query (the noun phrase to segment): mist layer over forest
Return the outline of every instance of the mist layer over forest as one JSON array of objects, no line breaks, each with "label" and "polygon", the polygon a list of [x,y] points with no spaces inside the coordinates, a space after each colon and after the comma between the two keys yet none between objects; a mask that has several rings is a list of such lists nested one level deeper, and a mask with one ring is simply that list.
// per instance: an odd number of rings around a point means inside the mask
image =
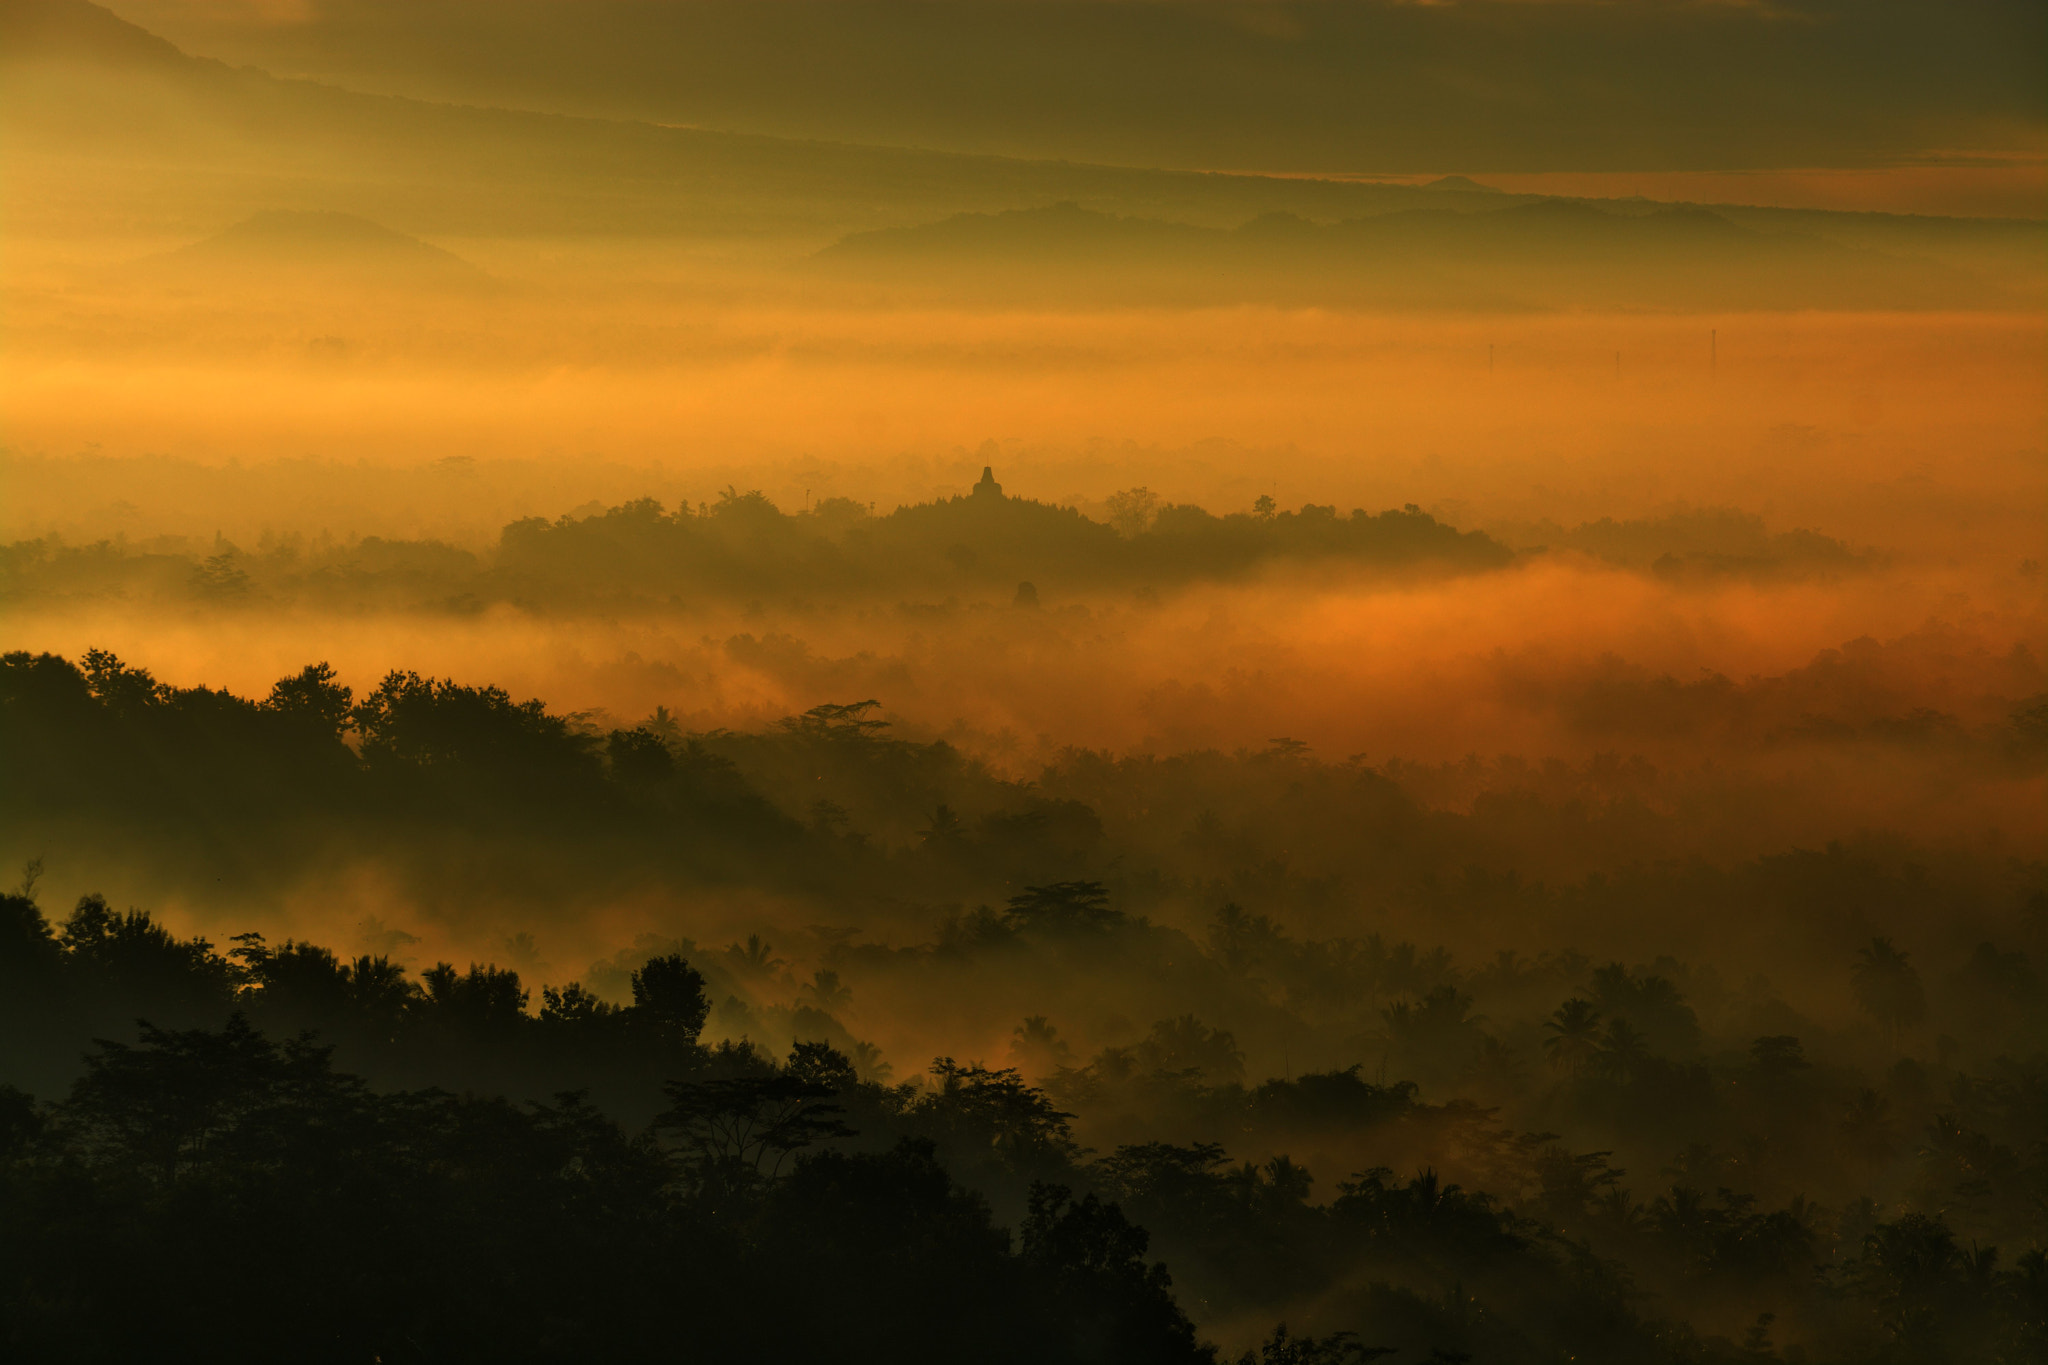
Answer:
[{"label": "mist layer over forest", "polygon": [[[281,1340],[318,1359],[674,1359],[680,1352],[902,1361],[2024,1361],[2048,1350],[2048,556],[2048,267],[2040,218],[1830,212],[1790,191],[1759,204],[1534,193],[1539,172],[1919,176],[1975,167],[2002,214],[2036,173],[2048,101],[2010,59],[2039,27],[2007,15],[1658,6],[1630,19],[1554,6],[853,5],[757,6],[250,6],[0,0],[0,867],[23,870],[0,909],[0,1339],[23,1360],[270,1359]],[[1710,129],[1655,80],[1684,49],[1754,77],[1753,101]],[[1511,52],[1565,90],[1602,51],[1650,64],[1577,103],[1513,94]],[[248,1285],[249,1327],[226,1340],[202,1305],[221,1281]],[[1104,83],[1114,53],[1153,52],[1127,89]],[[1195,110],[1191,70],[1230,98]]]}]

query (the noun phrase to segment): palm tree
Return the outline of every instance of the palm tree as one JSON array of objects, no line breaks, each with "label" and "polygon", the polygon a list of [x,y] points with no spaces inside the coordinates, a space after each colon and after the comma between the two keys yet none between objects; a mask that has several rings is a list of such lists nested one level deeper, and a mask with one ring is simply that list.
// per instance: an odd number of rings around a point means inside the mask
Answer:
[{"label": "palm tree", "polygon": [[800,993],[805,1002],[828,1014],[834,1014],[844,1009],[851,1002],[851,992],[841,981],[837,971],[819,968],[814,974],[812,981],[802,987]]},{"label": "palm tree", "polygon": [[1526,1072],[1526,1065],[1519,1052],[1492,1035],[1482,1035],[1468,1075],[1493,1093],[1519,1094]]},{"label": "palm tree", "polygon": [[1072,1052],[1068,1041],[1059,1037],[1057,1028],[1042,1014],[1027,1017],[1013,1032],[1008,1056],[1012,1066],[1028,1077],[1036,1079],[1052,1076],[1072,1062]]},{"label": "palm tree", "polygon": [[766,975],[786,964],[773,956],[772,947],[757,934],[750,934],[744,945],[731,944],[724,951],[731,970],[743,975]]},{"label": "palm tree", "polygon": [[1631,1234],[1642,1232],[1653,1225],[1650,1210],[1641,1205],[1630,1192],[1616,1186],[1594,1201],[1594,1216],[1612,1231]]},{"label": "palm tree", "polygon": [[1602,1073],[1616,1080],[1628,1080],[1649,1056],[1642,1034],[1624,1020],[1617,1018],[1610,1021],[1594,1060]]},{"label": "palm tree", "polygon": [[1544,1049],[1553,1068],[1574,1076],[1578,1076],[1599,1049],[1601,1014],[1589,1001],[1575,997],[1565,1002],[1543,1026],[1549,1035],[1544,1041]]},{"label": "palm tree", "polygon": [[954,811],[947,805],[942,803],[935,808],[928,827],[919,833],[923,845],[936,851],[955,850],[962,848],[967,842],[967,828]]},{"label": "palm tree", "polygon": [[1852,976],[1852,985],[1859,1005],[1879,1022],[1885,1031],[1888,1045],[1895,1044],[1898,1032],[1921,1021],[1926,1012],[1925,994],[1917,971],[1887,937],[1874,937],[1867,948],[1859,950]]}]

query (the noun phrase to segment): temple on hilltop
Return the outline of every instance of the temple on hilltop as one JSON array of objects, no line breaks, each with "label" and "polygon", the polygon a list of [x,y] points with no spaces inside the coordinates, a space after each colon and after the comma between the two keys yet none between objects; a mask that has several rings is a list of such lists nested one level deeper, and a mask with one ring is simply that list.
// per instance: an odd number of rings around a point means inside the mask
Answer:
[{"label": "temple on hilltop", "polygon": [[991,466],[985,466],[979,482],[973,486],[971,491],[974,498],[995,500],[1003,497],[1002,486],[994,480]]}]

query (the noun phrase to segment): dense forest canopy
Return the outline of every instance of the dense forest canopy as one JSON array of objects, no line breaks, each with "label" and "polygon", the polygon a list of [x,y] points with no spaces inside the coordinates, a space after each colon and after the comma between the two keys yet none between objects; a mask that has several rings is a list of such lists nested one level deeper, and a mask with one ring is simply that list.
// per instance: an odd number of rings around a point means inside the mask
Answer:
[{"label": "dense forest canopy", "polygon": [[[630,975],[631,1003],[610,1003],[579,984],[543,989],[537,1011],[516,971],[441,963],[415,978],[389,959],[243,933],[227,954],[88,896],[53,929],[30,885],[0,901],[10,1074],[71,1073],[56,1103],[0,1086],[0,1246],[10,1350],[27,1358],[120,1359],[139,1349],[265,1360],[277,1336],[314,1340],[322,1360],[638,1358],[671,1350],[677,1323],[722,1350],[823,1351],[845,1360],[1212,1361],[1181,1305],[1212,1321],[1287,1314],[1360,1325],[1317,1338],[1278,1328],[1244,1360],[1742,1361],[1796,1359],[2022,1361],[2040,1352],[2048,1263],[2031,1241],[2040,1227],[2042,1060],[1999,1062],[1987,1076],[1900,1061],[1882,1078],[1807,1058],[1800,1037],[1775,1033],[1725,1052],[1668,978],[1606,966],[1541,1022],[1541,1060],[1514,1057],[1449,983],[1382,1012],[1405,1067],[1544,1072],[1526,1115],[1676,1150],[1650,1180],[1553,1132],[1517,1131],[1499,1109],[1361,1078],[1360,1066],[1246,1084],[1233,1038],[1186,1015],[1080,1065],[1043,1015],[1018,1024],[1008,1068],[937,1058],[923,1077],[897,1084],[816,1036],[776,1057],[746,1037],[709,1043],[707,977],[678,954],[646,958]],[[1039,951],[1096,951],[1136,930],[1093,883],[1065,883],[1012,897],[1006,930]],[[1906,955],[1880,936],[1857,955],[1855,991],[1889,1038],[1925,1018],[1922,980]],[[1203,957],[1210,973],[1246,974],[1293,946],[1268,921],[1225,907]],[[2038,1031],[2042,991],[2021,957],[1982,947],[1968,988],[2005,993]],[[820,970],[794,1027],[829,1036],[844,987]],[[243,1300],[235,1343],[213,1340],[202,1304],[225,1275]],[[183,1024],[142,1023],[136,1042],[93,1041],[78,1067],[66,1050],[127,1011]],[[1301,1151],[1403,1160],[1320,1182]],[[914,1281],[930,1299],[906,1316],[892,1291]],[[1556,992],[1585,967],[1538,966]],[[280,1261],[267,1239],[283,1228],[302,1252]],[[1471,1172],[1478,1188],[1447,1178],[1427,1154]],[[761,968],[758,939],[722,955]],[[94,1229],[124,1229],[112,1261]]]},{"label": "dense forest canopy", "polygon": [[[126,1220],[143,1258],[204,1238],[209,1261],[271,1284],[249,1218],[329,1218],[331,1274],[381,1277],[336,1348],[549,1358],[600,1340],[632,1356],[660,1331],[637,1285],[683,1276],[705,1340],[754,1340],[794,1267],[883,1240],[925,1260],[872,1267],[946,1286],[911,1336],[865,1317],[859,1281],[818,1287],[846,1310],[784,1322],[789,1348],[944,1361],[992,1331],[1022,1359],[1202,1359],[1204,1332],[1264,1337],[1257,1359],[1430,1358],[1652,1360],[2021,1360],[2040,1347],[2044,1058],[2048,892],[2041,868],[1879,844],[1787,852],[1743,865],[1641,864],[1550,886],[1484,870],[1505,810],[1432,810],[1388,772],[1319,763],[1296,746],[1134,765],[1080,753],[1033,784],[1007,784],[949,745],[894,739],[875,702],[821,705],[766,733],[686,733],[665,717],[607,732],[494,688],[394,671],[361,697],[315,664],[257,698],[169,685],[101,650],[79,662],[15,653],[0,661],[0,739],[14,819],[79,852],[78,828],[126,831],[104,854],[151,862],[165,883],[236,869],[208,895],[258,905],[352,849],[382,848],[399,895],[496,905],[494,914],[435,927],[476,956],[408,966],[420,935],[372,916],[343,953],[314,940],[237,931],[221,947],[89,894],[59,919],[36,901],[37,866],[4,905],[14,1340],[26,1347],[85,1330],[110,1359],[177,1316],[182,1279],[156,1279],[148,1304],[101,1305],[78,1218]],[[654,883],[809,904],[838,926],[717,941],[646,933],[566,980],[538,961],[554,909]],[[278,1283],[262,1311],[302,1325],[341,1310]],[[403,1200],[418,1239],[393,1260],[371,1230]],[[1193,831],[1184,851],[1144,841],[1176,801]],[[411,1269],[453,1256],[481,1276],[456,1285]],[[1428,925],[1456,947],[1348,927]],[[189,1210],[225,1199],[250,1213],[195,1223]],[[537,1276],[555,1289],[511,1302],[502,1286]]]}]

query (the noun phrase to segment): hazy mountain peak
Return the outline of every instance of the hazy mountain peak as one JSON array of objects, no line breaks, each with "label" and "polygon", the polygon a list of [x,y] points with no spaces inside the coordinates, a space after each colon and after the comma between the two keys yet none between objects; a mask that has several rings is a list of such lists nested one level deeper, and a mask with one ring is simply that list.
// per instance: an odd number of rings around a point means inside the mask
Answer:
[{"label": "hazy mountain peak", "polygon": [[122,65],[135,64],[163,65],[191,60],[174,44],[86,0],[0,0],[0,61],[16,63],[53,59]]},{"label": "hazy mountain peak", "polygon": [[264,210],[213,235],[142,264],[173,273],[203,273],[228,281],[276,283],[294,279],[371,286],[474,289],[494,284],[485,272],[451,252],[362,217],[338,211]]}]

